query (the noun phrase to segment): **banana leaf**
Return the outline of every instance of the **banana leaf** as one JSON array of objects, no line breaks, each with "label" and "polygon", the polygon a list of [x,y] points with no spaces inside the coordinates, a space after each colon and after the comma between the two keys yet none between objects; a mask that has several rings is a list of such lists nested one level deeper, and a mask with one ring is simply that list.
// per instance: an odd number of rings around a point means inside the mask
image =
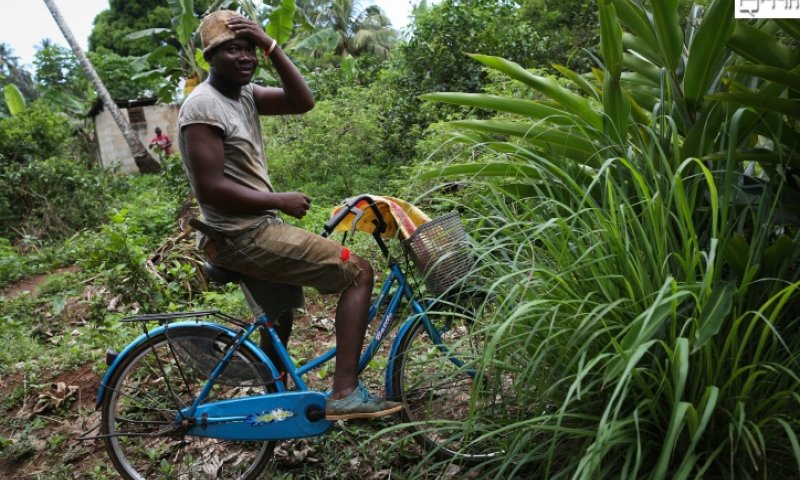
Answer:
[{"label": "banana leaf", "polygon": [[162,33],[172,33],[172,30],[168,28],[147,28],[149,29],[140,30],[129,34],[122,38],[125,40],[134,40],[142,38],[148,38],[155,35]]},{"label": "banana leaf", "polygon": [[336,47],[340,39],[339,34],[331,28],[326,28],[315,33],[307,37],[292,47],[291,47],[290,51],[308,55],[318,51],[333,51]]},{"label": "banana leaf", "polygon": [[4,98],[9,112],[13,117],[25,111],[26,107],[25,99],[17,86],[9,83],[3,87]]},{"label": "banana leaf", "polygon": [[294,0],[282,0],[277,8],[273,9],[269,16],[269,22],[266,28],[266,33],[281,45],[287,42],[291,37],[294,25],[293,19],[295,15],[296,7]]}]

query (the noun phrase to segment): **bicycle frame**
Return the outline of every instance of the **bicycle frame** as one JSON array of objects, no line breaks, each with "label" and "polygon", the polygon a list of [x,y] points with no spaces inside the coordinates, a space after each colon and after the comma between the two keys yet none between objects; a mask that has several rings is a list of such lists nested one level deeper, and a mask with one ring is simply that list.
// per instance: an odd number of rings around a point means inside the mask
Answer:
[{"label": "bicycle frame", "polygon": [[[237,440],[276,440],[319,435],[328,431],[334,423],[323,419],[327,394],[310,390],[302,376],[322,366],[336,356],[336,347],[297,367],[270,320],[265,313],[255,310],[257,318],[237,331],[224,325],[208,322],[169,324],[170,319],[190,317],[190,313],[173,316],[146,316],[139,319],[147,321],[156,319],[168,322],[151,332],[147,331],[130,345],[112,362],[101,383],[97,398],[98,407],[102,404],[109,382],[123,357],[152,336],[189,325],[209,327],[220,331],[230,339],[222,357],[214,367],[202,389],[189,406],[180,409],[175,418],[176,423],[188,423],[187,434],[192,435]],[[389,261],[389,274],[369,309],[368,325],[374,321],[382,305],[389,303],[376,328],[374,336],[361,355],[358,366],[359,375],[367,366],[392,328],[404,299],[409,305],[412,312],[396,334],[391,348],[390,359],[396,356],[404,337],[416,323],[421,321],[434,343],[459,368],[464,362],[451,355],[441,338],[442,331],[437,330],[429,319],[424,306],[417,298],[403,271],[396,260],[390,257],[388,250],[379,235],[382,227],[378,224],[373,236]],[[237,351],[242,348],[250,349],[267,367],[278,392],[204,403],[216,382]],[[277,354],[297,388],[295,392],[287,392],[285,379],[278,377],[278,371],[270,359],[249,337],[261,326],[272,341]],[[393,362],[389,361],[385,373],[385,388],[389,398],[397,397],[392,386]],[[343,215],[339,215],[325,226],[326,235],[332,231],[332,222],[340,221]],[[242,285],[249,302],[256,308],[246,288]],[[197,312],[198,316],[207,315],[213,312]],[[251,428],[266,425],[271,428]],[[354,208],[357,199],[349,208]]]},{"label": "bicycle frame", "polygon": [[[150,337],[173,328],[189,326],[207,326],[226,334],[230,342],[222,357],[214,367],[201,391],[191,404],[181,409],[176,417],[176,423],[186,419],[201,419],[186,432],[191,435],[236,440],[274,440],[304,437],[325,434],[334,423],[323,419],[326,394],[309,389],[302,377],[335,357],[336,348],[331,349],[318,357],[296,367],[286,347],[281,341],[272,323],[263,312],[253,322],[237,330],[213,322],[186,322],[163,325],[143,335],[126,347],[110,366],[103,379],[97,398],[97,406],[101,405],[107,390],[106,386],[123,357]],[[391,351],[393,355],[397,351],[403,334],[417,321],[423,321],[433,337],[438,338],[439,334],[428,319],[423,306],[415,297],[414,292],[401,268],[395,260],[390,260],[389,274],[369,309],[368,322],[373,323],[383,303],[389,302],[372,339],[363,351],[358,368],[359,374],[367,367],[394,324],[404,299],[411,306],[412,312],[394,339]],[[217,380],[239,348],[247,348],[256,353],[260,361],[264,363],[275,380],[275,393],[204,403]],[[278,372],[270,359],[249,337],[262,326],[272,340],[277,354],[287,369],[287,373],[297,387],[297,391],[287,392],[285,379],[278,378]],[[387,397],[392,397],[392,362],[388,364],[385,375]],[[270,428],[252,428],[266,425]],[[147,317],[148,321],[158,317]]]}]

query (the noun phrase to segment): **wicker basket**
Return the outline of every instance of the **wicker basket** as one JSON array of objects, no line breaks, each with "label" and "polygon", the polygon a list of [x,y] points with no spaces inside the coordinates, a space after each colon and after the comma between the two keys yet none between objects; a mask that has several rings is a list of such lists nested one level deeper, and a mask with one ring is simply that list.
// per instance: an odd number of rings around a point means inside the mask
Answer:
[{"label": "wicker basket", "polygon": [[405,241],[404,245],[419,273],[424,277],[426,287],[433,293],[438,295],[443,293],[465,277],[473,265],[473,261],[470,254],[468,238],[461,224],[458,213],[454,211],[422,225]]}]

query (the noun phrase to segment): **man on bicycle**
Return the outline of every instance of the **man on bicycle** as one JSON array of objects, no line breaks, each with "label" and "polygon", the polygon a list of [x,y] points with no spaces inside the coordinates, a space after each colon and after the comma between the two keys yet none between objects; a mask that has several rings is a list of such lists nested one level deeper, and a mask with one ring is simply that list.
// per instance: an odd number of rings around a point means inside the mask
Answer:
[{"label": "man on bicycle", "polygon": [[[179,148],[205,223],[216,233],[213,239],[201,234],[199,244],[213,264],[248,276],[247,284],[270,318],[278,318],[277,328],[283,341],[287,342],[291,331],[292,309],[303,305],[302,286],[314,287],[322,293],[341,293],[335,316],[337,354],[332,390],[325,414],[330,420],[377,417],[398,412],[402,404],[372,397],[357,379],[357,365],[364,338],[373,283],[373,271],[369,263],[335,242],[283,222],[277,212],[301,219],[310,207],[311,199],[301,192],[276,192],[270,181],[263,146],[259,115],[301,114],[314,107],[313,95],[299,71],[277,44],[259,25],[232,11],[219,11],[206,16],[199,28],[204,55],[210,66],[208,79],[196,87],[184,102],[179,115]],[[272,62],[282,82],[282,88],[266,88],[251,83],[258,63],[258,48]],[[283,368],[266,338],[261,344],[279,368]]]}]

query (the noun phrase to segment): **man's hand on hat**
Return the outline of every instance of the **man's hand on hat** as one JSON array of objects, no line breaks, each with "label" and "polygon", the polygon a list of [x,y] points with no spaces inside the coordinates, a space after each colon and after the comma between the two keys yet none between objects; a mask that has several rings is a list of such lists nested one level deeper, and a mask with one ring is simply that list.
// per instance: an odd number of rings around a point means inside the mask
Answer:
[{"label": "man's hand on hat", "polygon": [[262,27],[255,22],[243,16],[238,16],[228,20],[227,27],[238,37],[248,38],[254,41],[257,46],[266,51],[272,44],[274,40],[267,35]]}]

